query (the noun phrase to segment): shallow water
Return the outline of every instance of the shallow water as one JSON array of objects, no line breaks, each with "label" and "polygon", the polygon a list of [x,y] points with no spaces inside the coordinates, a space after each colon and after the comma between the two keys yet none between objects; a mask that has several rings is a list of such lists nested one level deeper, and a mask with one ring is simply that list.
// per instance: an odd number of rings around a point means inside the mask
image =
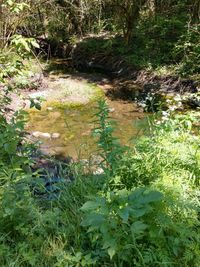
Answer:
[{"label": "shallow water", "polygon": [[[51,110],[48,110],[48,104],[47,102],[41,111],[32,110],[30,114],[30,120],[27,127],[30,132],[40,131],[39,132],[54,134],[52,133],[59,133],[60,137],[56,139],[52,138],[38,138],[42,141],[41,148],[43,152],[53,155],[62,155],[64,156],[69,155],[75,158],[86,158],[97,150],[97,146],[95,144],[95,139],[91,136],[91,132],[95,127],[95,120],[94,113],[97,112],[95,103],[86,105],[79,107],[58,108],[49,106]],[[108,103],[111,110],[110,116],[116,123],[115,136],[120,138],[121,143],[127,145],[131,143],[131,139],[136,136],[141,134],[141,124],[145,123],[144,114],[138,111],[136,106],[132,103],[121,101],[115,101],[107,100]]]},{"label": "shallow water", "polygon": [[[76,74],[76,78],[70,77],[69,76],[63,77],[63,72],[61,75],[56,73],[47,78],[48,88],[46,91],[47,95],[47,100],[42,106],[42,110],[40,111],[33,109],[29,111],[30,119],[27,125],[27,129],[30,133],[39,132],[51,134],[51,138],[41,137],[35,138],[41,141],[40,147],[43,152],[52,155],[70,156],[74,158],[88,158],[91,154],[95,154],[97,150],[97,146],[94,139],[91,135],[92,131],[95,127],[95,119],[94,114],[96,113],[97,101],[98,97],[102,97],[104,94],[103,89],[97,86],[93,82],[83,79]],[[116,122],[115,136],[119,138],[121,143],[128,146],[131,142],[131,139],[141,134],[141,125],[146,124],[146,120],[144,115],[133,102],[122,101],[118,100],[113,100],[106,98],[107,102],[110,108],[110,118]],[[53,133],[59,134],[59,138],[52,138]]]}]

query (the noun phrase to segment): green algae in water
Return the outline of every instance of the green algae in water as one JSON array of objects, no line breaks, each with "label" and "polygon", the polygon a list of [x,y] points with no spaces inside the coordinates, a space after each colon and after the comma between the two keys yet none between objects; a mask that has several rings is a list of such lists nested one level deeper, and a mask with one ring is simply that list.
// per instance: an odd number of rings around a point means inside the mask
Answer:
[{"label": "green algae in water", "polygon": [[[86,82],[85,80],[73,80],[72,78],[66,79],[55,76],[53,81],[48,83],[50,88],[46,89],[47,95],[47,101],[42,104],[42,111],[33,110],[29,110],[30,120],[27,126],[27,130],[32,133],[36,132],[47,133],[46,136],[40,137],[38,138],[42,141],[41,148],[44,152],[52,154],[60,154],[64,156],[69,155],[73,157],[87,158],[98,150],[94,138],[91,137],[91,130],[95,128],[94,115],[97,111],[96,109],[98,100],[105,97],[103,90],[95,84]],[[132,103],[130,103],[119,101],[111,101],[107,99],[109,105],[112,111],[110,115],[118,124],[115,134],[119,137],[123,144],[127,144],[130,138],[136,135],[138,131],[133,126],[132,122],[143,116],[139,113]],[[60,138],[53,138],[55,132]],[[48,138],[49,135],[52,138]]]},{"label": "green algae in water", "polygon": [[[51,103],[46,102],[41,111],[34,110],[30,111],[30,120],[27,127],[30,132],[39,131],[45,133],[59,133],[60,137],[56,139],[41,139],[43,143],[40,148],[45,152],[53,155],[58,154],[66,156],[69,155],[75,158],[89,158],[89,156],[97,151],[97,147],[94,138],[91,137],[91,133],[95,126],[95,122],[96,118],[94,116],[97,110],[97,106],[96,102],[90,103],[86,105],[64,103],[61,107],[59,102],[52,107]],[[133,122],[142,122],[143,114],[138,112],[136,107],[131,103],[119,101],[110,101],[109,106],[115,111],[110,113],[111,118],[117,122],[117,127],[115,133],[122,143],[127,145],[130,139],[138,134],[138,128],[133,126]],[[51,110],[48,110],[49,106]]]},{"label": "green algae in water", "polygon": [[[43,107],[41,111],[30,111],[29,115],[30,119],[27,127],[30,132],[38,131],[44,133],[59,133],[60,137],[57,139],[41,139],[44,142],[41,146],[42,150],[49,152],[51,154],[55,154],[70,155],[74,157],[80,154],[82,154],[82,150],[84,150],[84,157],[86,153],[87,155],[86,146],[88,150],[93,151],[96,149],[95,141],[91,137],[91,131],[94,127],[93,121],[94,119],[95,106],[91,104],[87,105],[66,105],[59,108],[51,105],[53,109],[49,110]],[[58,102],[58,107],[60,104]]]},{"label": "green algae in water", "polygon": [[[49,75],[45,81],[47,85],[46,90],[42,91],[46,96],[47,101],[42,104],[42,111],[33,110],[29,110],[30,120],[27,126],[27,130],[32,133],[35,132],[47,133],[52,138],[39,138],[42,142],[41,149],[45,152],[51,154],[71,155],[73,157],[88,158],[92,153],[97,151],[97,147],[94,138],[91,137],[91,132],[94,127],[95,129],[94,115],[96,112],[97,100],[106,96],[100,87],[83,76],[76,73],[75,75],[69,73],[68,69],[62,67],[65,67],[65,62],[61,60],[56,60],[51,62],[52,69],[48,71],[54,71],[61,68],[62,71],[58,74]],[[115,134],[123,144],[127,145],[130,139],[138,134],[138,128],[133,126],[133,122],[138,121],[144,117],[144,115],[138,111],[137,107],[132,103],[120,101],[111,101],[107,99],[109,106],[114,111],[110,113],[111,118],[117,122],[117,126]],[[52,133],[58,133],[60,138],[53,138]]]},{"label": "green algae in water", "polygon": [[[46,100],[61,108],[66,106],[73,105],[85,104],[96,101],[100,98],[105,97],[103,90],[96,85],[88,82],[84,80],[80,80],[76,79],[68,78],[50,77],[52,78],[47,79],[47,83],[50,90],[46,90]],[[53,78],[53,82],[51,79]]]}]

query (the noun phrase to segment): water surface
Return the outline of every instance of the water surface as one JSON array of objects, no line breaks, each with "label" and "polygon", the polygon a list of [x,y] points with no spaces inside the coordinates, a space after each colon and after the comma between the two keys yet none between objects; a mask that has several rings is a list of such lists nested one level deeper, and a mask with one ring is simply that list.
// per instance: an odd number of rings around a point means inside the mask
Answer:
[{"label": "water surface", "polygon": [[[110,118],[116,122],[115,136],[119,138],[121,143],[125,145],[129,145],[132,138],[141,134],[141,128],[137,125],[142,125],[146,123],[144,114],[138,109],[137,105],[132,102],[117,100],[112,100],[105,97],[105,88],[110,86],[109,82],[105,83],[106,78],[93,74],[88,76],[84,74],[78,73],[74,76],[67,73],[55,73],[49,74],[45,81],[46,87],[42,90],[35,93],[36,98],[39,95],[46,97],[47,101],[43,103],[41,111],[33,109],[29,111],[30,119],[26,129],[31,133],[38,132],[50,134],[50,138],[39,136],[37,139],[41,141],[40,149],[44,152],[51,155],[71,156],[74,158],[88,158],[91,154],[95,154],[97,150],[96,140],[91,135],[92,131],[96,126],[94,114],[97,112],[97,99],[104,97],[110,109]],[[56,66],[63,67],[63,62],[56,61]],[[60,138],[52,138],[54,133]]]}]

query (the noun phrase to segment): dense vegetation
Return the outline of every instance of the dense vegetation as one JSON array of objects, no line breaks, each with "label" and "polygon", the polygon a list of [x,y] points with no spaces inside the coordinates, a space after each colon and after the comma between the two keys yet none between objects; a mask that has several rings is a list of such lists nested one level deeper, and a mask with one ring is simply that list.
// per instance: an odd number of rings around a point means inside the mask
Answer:
[{"label": "dense vegetation", "polygon": [[[85,174],[81,164],[76,164],[71,167],[75,180],[66,186],[62,181],[59,185],[59,195],[52,199],[47,195],[41,198],[34,194],[34,189],[41,184],[38,174],[34,174],[26,168],[32,164],[28,153],[30,146],[23,144],[23,150],[14,155],[13,150],[17,149],[14,141],[19,134],[19,127],[15,124],[7,127],[7,133],[3,132],[3,123],[1,123],[2,135],[2,143],[7,139],[2,134],[9,136],[9,142],[2,144],[1,153],[1,213],[0,218],[1,230],[1,266],[130,266],[199,266],[200,261],[199,254],[199,166],[199,137],[192,134],[191,126],[198,118],[199,114],[181,115],[164,114],[161,120],[152,125],[151,136],[140,138],[133,149],[128,149],[120,146],[116,139],[112,137],[112,126],[107,118],[108,109],[104,102],[99,102],[98,124],[93,133],[99,137],[98,142],[102,159],[101,166],[104,170],[104,174],[100,175]],[[64,177],[68,177],[64,166],[62,172]]]},{"label": "dense vegetation", "polygon": [[[83,162],[76,162],[71,164],[58,162],[58,169],[62,178],[56,186],[55,194],[45,189],[41,177],[40,169],[33,169],[38,153],[37,145],[28,143],[24,128],[28,118],[25,110],[19,110],[15,113],[9,112],[10,92],[19,91],[25,88],[37,88],[38,84],[31,80],[33,73],[30,67],[33,58],[41,54],[50,56],[50,48],[55,55],[68,57],[68,48],[78,42],[79,38],[93,34],[100,36],[103,31],[107,31],[105,39],[90,40],[84,44],[89,51],[100,51],[104,57],[105,52],[122,56],[137,68],[143,68],[185,76],[191,75],[197,78],[200,63],[199,20],[200,2],[196,0],[169,0],[163,1],[149,0],[111,1],[107,0],[39,1],[24,1],[4,0],[0,8],[0,121],[0,266],[140,266],[200,266],[200,200],[199,188],[200,164],[199,111],[180,112],[172,110],[160,111],[149,120],[147,133],[135,140],[133,147],[124,147],[113,135],[114,127],[109,118],[109,109],[104,100],[99,101],[95,121],[95,128],[91,137],[97,139],[99,159],[98,168],[101,168],[101,174],[97,174],[92,170],[86,170]],[[31,107],[41,108],[39,100],[29,99]]]},{"label": "dense vegetation", "polygon": [[[199,20],[200,4],[198,0],[168,0],[164,1],[148,0],[128,0],[119,1],[101,0],[45,1],[5,1],[0,10],[1,24],[0,28],[1,36],[0,47],[4,48],[8,46],[13,35],[17,35],[27,37],[35,37],[41,44],[43,51],[47,55],[54,54],[67,57],[71,51],[70,46],[75,44],[79,39],[91,33],[97,34],[107,31],[107,40],[102,44],[91,43],[93,50],[97,51],[98,49],[104,53],[110,52],[123,55],[130,62],[135,66],[150,69],[158,69],[165,73],[175,72],[184,75],[193,74],[197,74],[199,70],[199,55],[200,51],[199,42]],[[124,42],[118,37],[122,35]]]}]

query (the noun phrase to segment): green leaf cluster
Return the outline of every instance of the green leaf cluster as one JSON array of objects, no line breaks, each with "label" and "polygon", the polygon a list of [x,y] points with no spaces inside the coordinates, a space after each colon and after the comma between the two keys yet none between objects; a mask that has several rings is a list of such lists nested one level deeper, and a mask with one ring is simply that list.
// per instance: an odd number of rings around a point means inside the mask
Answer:
[{"label": "green leaf cluster", "polygon": [[[198,198],[200,153],[199,148],[199,138],[192,135],[193,122],[198,120],[198,115],[188,114],[172,116],[157,125],[157,121],[150,127],[154,129],[149,137],[140,138],[136,144],[134,150],[129,149],[120,154],[115,165],[115,157],[109,162],[115,166],[111,172],[105,172],[105,185],[99,193],[97,197],[93,197],[83,205],[81,209],[85,214],[82,225],[87,231],[92,247],[101,255],[107,254],[111,262],[120,266],[182,266],[199,265],[200,261],[199,254],[199,223],[198,212],[200,207]],[[101,120],[104,112],[104,126],[108,120],[108,113],[105,102],[97,115]],[[105,156],[108,146],[103,145]],[[102,127],[101,132],[107,132],[106,128]],[[100,133],[104,140],[106,134]],[[101,137],[98,141],[102,144]],[[101,258],[103,263],[106,258]],[[109,139],[113,139],[110,134]]]}]

